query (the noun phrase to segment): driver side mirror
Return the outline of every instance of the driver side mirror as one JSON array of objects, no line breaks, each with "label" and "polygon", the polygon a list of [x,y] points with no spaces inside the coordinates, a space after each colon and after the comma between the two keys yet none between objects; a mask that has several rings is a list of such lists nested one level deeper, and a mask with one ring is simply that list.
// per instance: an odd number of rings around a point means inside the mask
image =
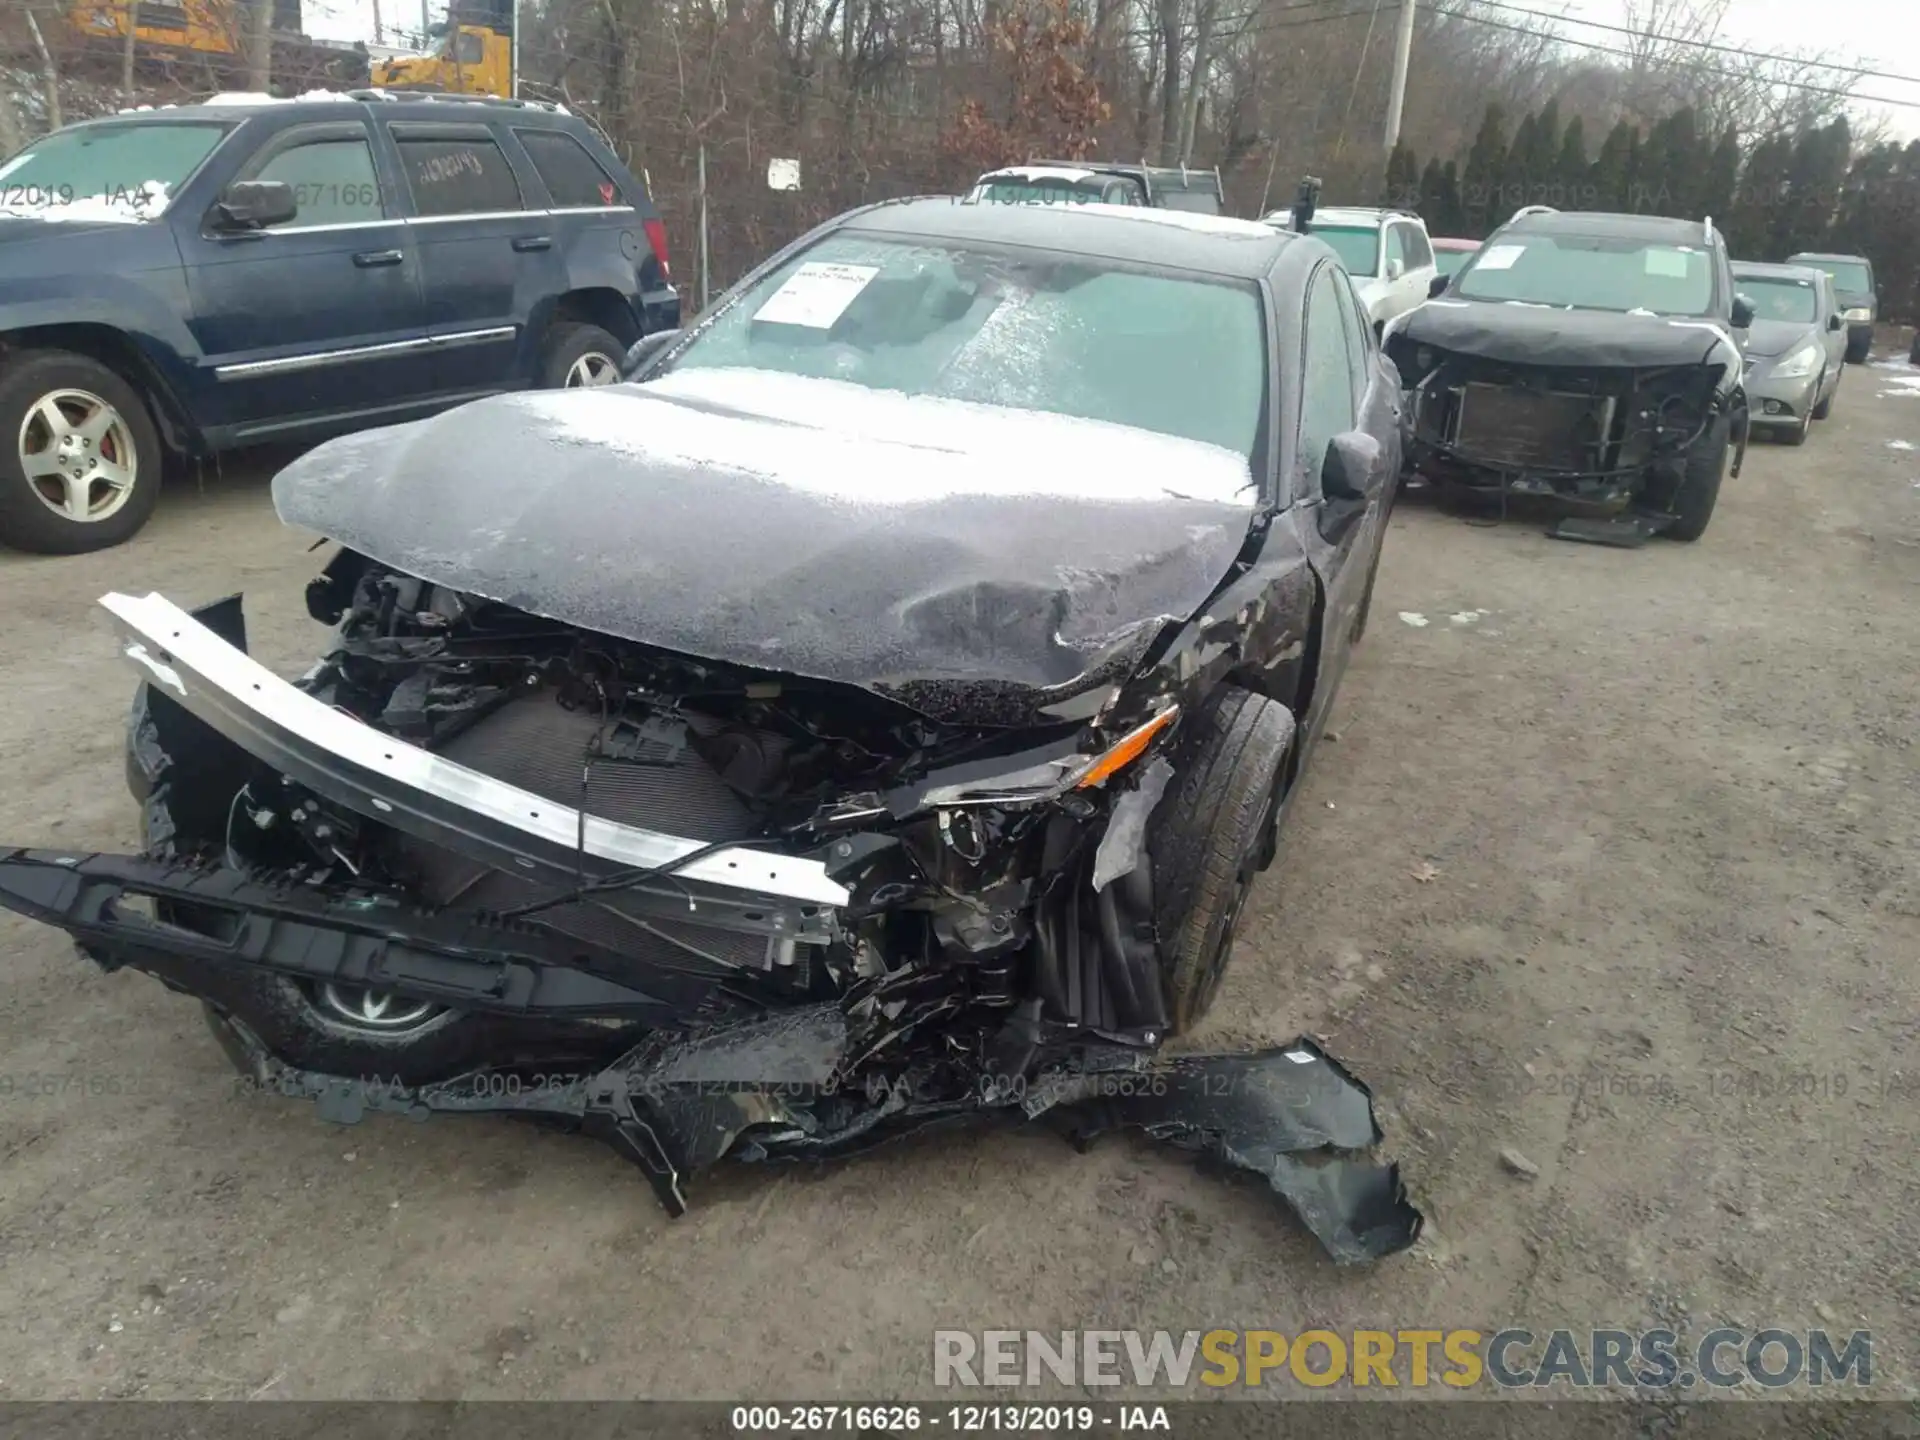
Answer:
[{"label": "driver side mirror", "polygon": [[257,230],[284,223],[296,217],[298,208],[292,187],[287,182],[255,180],[235,182],[226,187],[213,207],[213,218],[216,229],[226,231]]},{"label": "driver side mirror", "polygon": [[1830,331],[1839,331],[1843,329],[1846,323],[1841,313],[1835,312],[1829,315],[1826,329]]},{"label": "driver side mirror", "polygon": [[621,377],[623,381],[631,380],[649,363],[680,337],[682,331],[677,328],[652,332],[633,344],[626,353],[621,364]]},{"label": "driver side mirror", "polygon": [[1755,317],[1755,304],[1747,295],[1736,294],[1733,301],[1731,313],[1732,326],[1736,329],[1746,329],[1750,327]]},{"label": "driver side mirror", "polygon": [[1427,294],[1429,298],[1436,298],[1446,291],[1450,278],[1445,274],[1436,274],[1429,283]]},{"label": "driver side mirror", "polygon": [[1318,522],[1321,536],[1329,545],[1341,545],[1364,516],[1374,492],[1384,450],[1379,441],[1365,432],[1351,431],[1336,435],[1329,444],[1321,469],[1322,502]]},{"label": "driver side mirror", "polygon": [[1397,258],[1391,258],[1387,261],[1386,270],[1386,280],[1395,281],[1401,278],[1405,271],[1404,262]]}]

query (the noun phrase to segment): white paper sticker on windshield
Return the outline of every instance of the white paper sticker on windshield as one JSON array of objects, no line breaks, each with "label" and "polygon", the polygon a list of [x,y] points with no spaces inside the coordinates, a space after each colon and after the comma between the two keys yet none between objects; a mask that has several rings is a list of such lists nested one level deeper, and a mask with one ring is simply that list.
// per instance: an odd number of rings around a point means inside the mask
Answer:
[{"label": "white paper sticker on windshield", "polygon": [[1504,270],[1512,267],[1524,252],[1525,247],[1520,245],[1496,245],[1484,249],[1478,257],[1477,270]]},{"label": "white paper sticker on windshield", "polygon": [[879,274],[879,267],[815,262],[802,265],[754,314],[755,321],[827,329],[836,322],[860,293]]},{"label": "white paper sticker on windshield", "polygon": [[1683,279],[1688,275],[1690,252],[1650,248],[1644,252],[1645,271],[1649,275]]}]

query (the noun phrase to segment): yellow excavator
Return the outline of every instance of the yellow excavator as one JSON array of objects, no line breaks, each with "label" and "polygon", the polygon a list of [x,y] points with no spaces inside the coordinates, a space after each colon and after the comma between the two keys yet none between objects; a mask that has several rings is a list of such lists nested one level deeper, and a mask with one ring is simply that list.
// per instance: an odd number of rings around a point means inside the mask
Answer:
[{"label": "yellow excavator", "polygon": [[[99,69],[117,68],[129,21],[134,29],[136,73],[144,77],[171,76],[191,85],[227,90],[244,85],[247,67],[249,7],[244,0],[74,0],[67,15],[71,26],[83,38],[94,42],[85,51]],[[273,81],[284,88],[363,87],[370,82],[369,60],[365,46],[316,40],[304,33],[300,0],[272,0]]]},{"label": "yellow excavator", "polygon": [[463,94],[511,97],[513,84],[513,0],[467,0],[450,6],[447,20],[428,29],[433,45],[426,53],[373,62],[371,66],[372,84],[378,88],[398,90],[418,89]]}]

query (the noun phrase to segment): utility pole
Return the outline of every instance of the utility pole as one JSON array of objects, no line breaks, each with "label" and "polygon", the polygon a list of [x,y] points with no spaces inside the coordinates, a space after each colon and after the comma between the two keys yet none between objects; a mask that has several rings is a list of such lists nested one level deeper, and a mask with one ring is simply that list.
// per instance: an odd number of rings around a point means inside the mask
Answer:
[{"label": "utility pole", "polygon": [[510,98],[518,99],[520,91],[519,53],[520,45],[520,9],[519,0],[513,0],[510,15]]},{"label": "utility pole", "polygon": [[384,45],[384,35],[379,0],[372,0],[372,17],[376,45]]},{"label": "utility pole", "polygon": [[1385,128],[1385,149],[1390,155],[1399,140],[1416,12],[1416,0],[1401,0],[1394,58],[1393,77]]}]

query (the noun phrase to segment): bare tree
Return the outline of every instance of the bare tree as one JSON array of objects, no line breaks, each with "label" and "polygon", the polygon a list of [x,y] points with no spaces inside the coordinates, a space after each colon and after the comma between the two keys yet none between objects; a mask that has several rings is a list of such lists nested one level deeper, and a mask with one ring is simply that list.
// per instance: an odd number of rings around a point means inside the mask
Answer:
[{"label": "bare tree", "polygon": [[138,32],[138,0],[123,0],[120,23],[122,28],[121,77],[120,87],[123,106],[130,107],[134,104],[134,85],[136,52]]},{"label": "bare tree", "polygon": [[47,126],[49,131],[60,129],[63,123],[60,95],[60,77],[52,54],[33,10],[28,8],[25,15],[41,65]]},{"label": "bare tree", "polygon": [[252,0],[248,21],[246,60],[247,89],[264,94],[270,90],[272,75],[272,48],[273,0]]}]

